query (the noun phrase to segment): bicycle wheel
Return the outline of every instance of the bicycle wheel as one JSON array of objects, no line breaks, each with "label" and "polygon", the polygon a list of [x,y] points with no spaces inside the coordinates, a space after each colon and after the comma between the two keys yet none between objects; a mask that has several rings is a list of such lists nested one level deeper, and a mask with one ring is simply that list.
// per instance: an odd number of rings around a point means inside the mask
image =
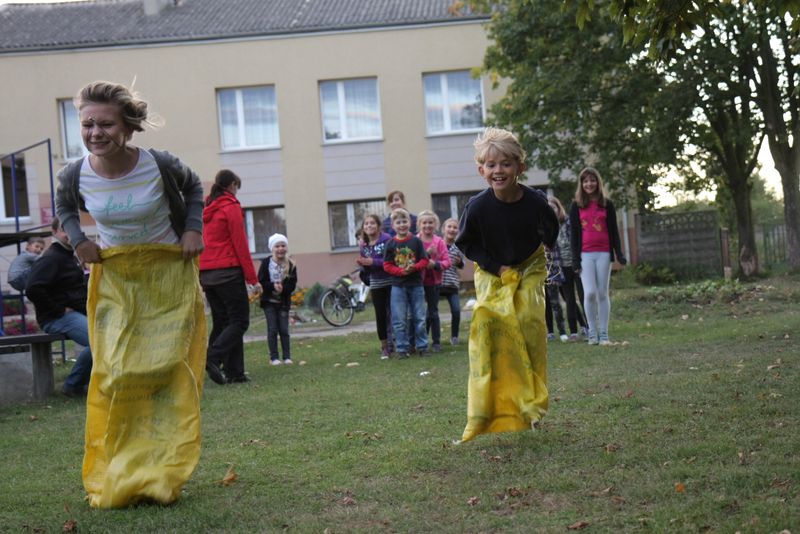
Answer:
[{"label": "bicycle wheel", "polygon": [[329,289],[323,293],[320,302],[320,309],[323,317],[326,322],[335,327],[341,327],[349,324],[352,320],[355,313],[353,307],[351,307],[349,301],[334,290]]}]

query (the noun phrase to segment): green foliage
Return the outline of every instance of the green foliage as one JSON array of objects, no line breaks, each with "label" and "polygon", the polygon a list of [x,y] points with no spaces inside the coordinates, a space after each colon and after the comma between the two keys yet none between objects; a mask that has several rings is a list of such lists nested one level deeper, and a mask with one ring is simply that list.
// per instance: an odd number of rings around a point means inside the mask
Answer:
[{"label": "green foliage", "polygon": [[745,293],[745,287],[736,279],[727,280],[723,279],[709,280],[683,285],[676,285],[668,287],[653,287],[648,292],[659,301],[680,302],[686,302],[698,304],[706,304],[718,302],[727,303],[735,301]]},{"label": "green foliage", "polygon": [[661,284],[671,284],[675,282],[678,276],[666,266],[656,267],[648,263],[640,263],[633,268],[635,279],[639,284],[651,286]]},{"label": "green foliage", "polygon": [[320,299],[326,288],[317,282],[306,290],[304,303],[306,307],[310,309],[315,311],[319,311]]}]

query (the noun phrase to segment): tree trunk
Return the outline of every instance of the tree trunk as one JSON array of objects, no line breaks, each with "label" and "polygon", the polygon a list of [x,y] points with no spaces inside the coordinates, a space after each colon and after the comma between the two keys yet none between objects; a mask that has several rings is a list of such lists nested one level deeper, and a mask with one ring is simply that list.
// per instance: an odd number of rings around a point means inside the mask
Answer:
[{"label": "tree trunk", "polygon": [[770,150],[775,166],[781,177],[784,200],[784,218],[786,230],[788,253],[788,263],[791,270],[796,271],[800,270],[800,140],[794,140],[794,147],[774,141],[768,136]]},{"label": "tree trunk", "polygon": [[729,183],[734,204],[738,237],[738,262],[740,274],[745,278],[751,278],[759,272],[759,268],[755,236],[752,216],[751,197],[751,187],[746,181],[735,184]]}]

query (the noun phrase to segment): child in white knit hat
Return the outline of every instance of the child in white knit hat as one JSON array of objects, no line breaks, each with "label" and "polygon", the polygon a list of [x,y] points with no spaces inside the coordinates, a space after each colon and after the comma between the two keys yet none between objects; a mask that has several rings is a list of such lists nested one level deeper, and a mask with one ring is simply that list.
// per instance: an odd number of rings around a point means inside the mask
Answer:
[{"label": "child in white knit hat", "polygon": [[[263,259],[259,267],[258,277],[263,289],[260,302],[267,321],[268,346],[272,365],[292,364],[290,347],[289,326],[289,313],[291,305],[291,296],[297,285],[297,271],[296,264],[288,257],[288,241],[285,235],[276,233],[269,237],[268,244],[272,255]],[[279,356],[278,347],[278,340],[280,336],[280,340],[283,362]]]}]

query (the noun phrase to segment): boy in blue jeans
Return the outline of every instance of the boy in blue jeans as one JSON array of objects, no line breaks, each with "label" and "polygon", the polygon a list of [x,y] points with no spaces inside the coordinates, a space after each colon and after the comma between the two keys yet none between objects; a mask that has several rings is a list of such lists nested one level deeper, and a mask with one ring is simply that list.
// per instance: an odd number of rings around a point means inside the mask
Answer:
[{"label": "boy in blue jeans", "polygon": [[411,313],[417,352],[422,356],[427,356],[426,307],[422,278],[422,272],[429,263],[422,240],[410,233],[411,217],[405,209],[399,208],[392,211],[391,216],[392,227],[396,234],[387,244],[384,255],[383,269],[392,277],[391,304],[392,326],[395,339],[398,360],[407,358],[410,349],[406,320],[409,309]]}]

